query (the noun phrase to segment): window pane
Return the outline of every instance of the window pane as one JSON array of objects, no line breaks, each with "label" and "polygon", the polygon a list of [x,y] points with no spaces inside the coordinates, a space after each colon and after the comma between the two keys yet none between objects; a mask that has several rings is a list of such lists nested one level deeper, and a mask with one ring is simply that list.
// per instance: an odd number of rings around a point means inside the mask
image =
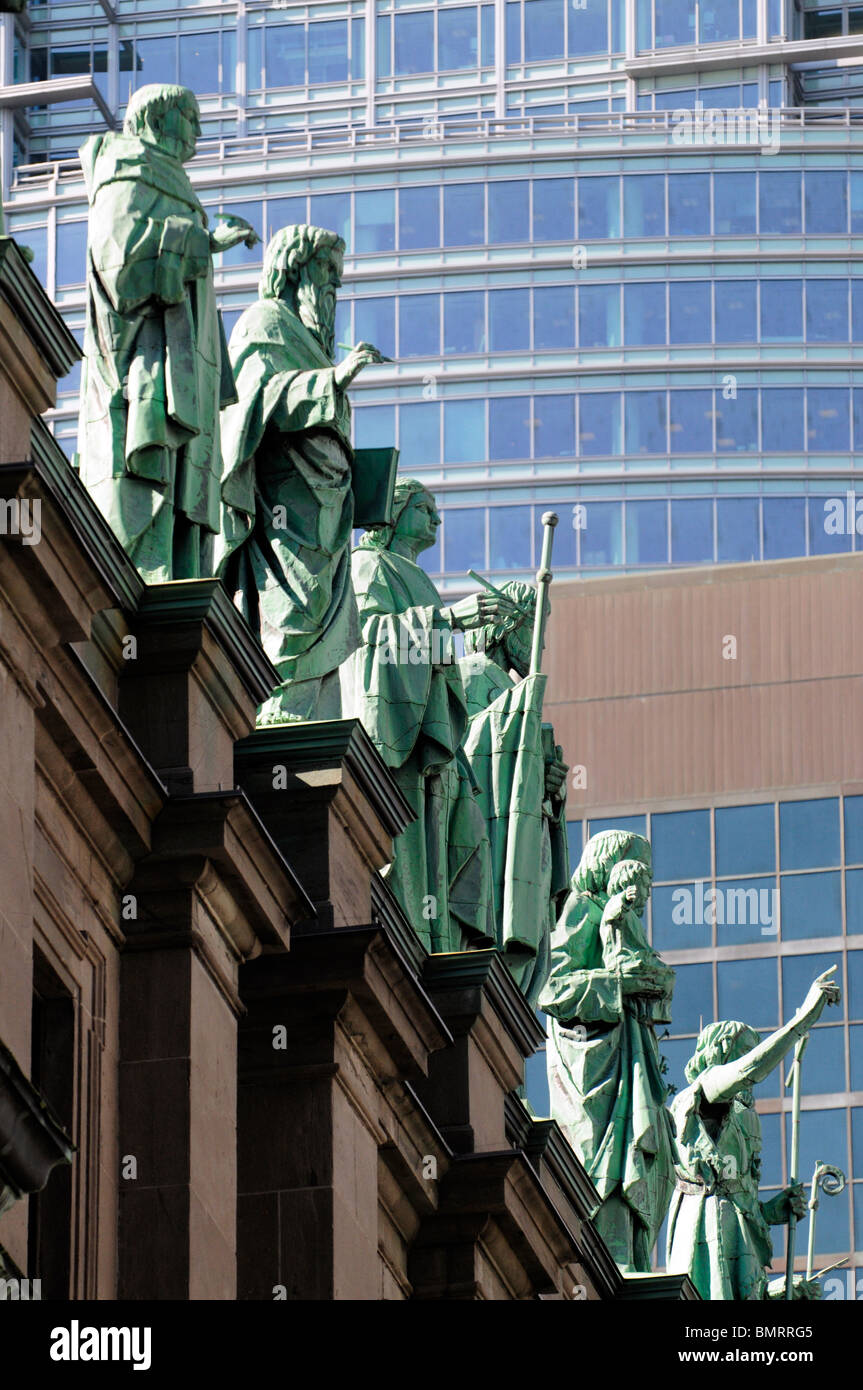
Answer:
[{"label": "window pane", "polygon": [[488,189],[488,218],[489,228],[488,237],[491,244],[530,241],[529,198],[529,184],[525,181],[489,182]]},{"label": "window pane", "polygon": [[438,69],[444,71],[478,66],[477,37],[477,11],[475,6],[467,8],[445,9],[438,12]]},{"label": "window pane", "polygon": [[624,285],[624,341],[628,346],[665,344],[666,339],[666,293],[664,283],[636,283]]},{"label": "window pane", "polygon": [[863,864],[863,796],[847,796],[844,802],[845,834],[845,855],[846,863],[852,863]]},{"label": "window pane", "polygon": [[705,235],[710,233],[710,186],[708,174],[670,174],[668,178],[669,232],[670,236]]},{"label": "window pane", "polygon": [[801,176],[799,172],[769,171],[759,174],[759,213],[761,233],[798,233],[802,231],[801,205]]},{"label": "window pane", "polygon": [[[795,1010],[801,1006],[814,979],[837,962],[835,953],[824,952],[805,955],[789,955],[782,958],[782,971],[785,1019],[790,1018]],[[823,1018],[838,1022],[847,1015],[844,995],[840,1006],[829,1006],[825,1008]],[[850,965],[851,956],[859,953],[849,952],[848,957]]]},{"label": "window pane", "polygon": [[564,12],[563,0],[524,0],[524,62],[562,57],[564,56]]},{"label": "window pane", "polygon": [[356,342],[369,342],[379,349],[385,356],[395,357],[395,299],[391,297],[381,298],[357,299],[354,305],[354,329]]},{"label": "window pane", "polygon": [[312,194],[310,201],[310,218],[312,224],[334,231],[345,240],[347,249],[351,251],[351,202],[349,193],[336,193],[334,194]]},{"label": "window pane", "polygon": [[530,506],[489,507],[489,565],[492,570],[513,569],[528,569],[531,564],[531,550],[532,510]]},{"label": "window pane", "polygon": [[668,528],[667,505],[664,501],[626,501],[626,564],[653,565],[665,565],[668,560]]},{"label": "window pane", "polygon": [[849,342],[848,280],[817,279],[808,281],[806,288],[806,336],[808,342]]},{"label": "window pane", "polygon": [[[47,226],[27,228],[16,235],[21,244],[28,246],[33,253],[31,268],[39,281],[45,288],[47,283],[47,261],[48,257],[47,242]],[[84,266],[84,280],[86,277],[86,266]]]},{"label": "window pane", "polygon": [[309,83],[344,82],[348,77],[348,25],[346,19],[313,24],[309,26],[308,45]]},{"label": "window pane", "polygon": [[620,235],[620,180],[616,177],[588,177],[579,180],[577,185],[578,203],[578,235],[580,239],[600,239],[615,238]]},{"label": "window pane", "polygon": [[485,549],[485,508],[447,508],[444,513],[444,542],[445,568],[448,573],[464,574],[470,567],[482,571],[486,568]]},{"label": "window pane", "polygon": [[415,249],[440,246],[440,221],[439,210],[440,192],[437,187],[408,187],[399,189],[399,248],[404,249]]},{"label": "window pane", "polygon": [[846,233],[848,225],[847,186],[847,174],[843,171],[807,170],[805,176],[805,209],[807,234],[822,233]]},{"label": "window pane", "polygon": [[836,797],[780,803],[780,865],[782,869],[805,869],[839,864],[839,830],[838,801]]},{"label": "window pane", "polygon": [[484,186],[480,184],[446,185],[444,191],[444,246],[479,245],[485,242],[484,205]]},{"label": "window pane", "polygon": [[538,241],[571,240],[574,236],[574,215],[575,199],[573,179],[538,179],[533,182],[533,240]]},{"label": "window pane", "polygon": [[307,201],[305,196],[287,198],[271,199],[266,203],[267,235],[268,240],[279,230],[285,227],[303,224],[307,218]]},{"label": "window pane", "polygon": [[719,563],[745,563],[760,560],[760,527],[758,498],[717,498],[717,559]]},{"label": "window pane", "polygon": [[598,285],[580,287],[578,298],[579,342],[580,348],[615,346],[620,346],[620,291],[618,285]]},{"label": "window pane", "polygon": [[414,468],[438,464],[440,460],[440,404],[434,401],[405,403],[399,406],[399,467],[404,471]]},{"label": "window pane", "polygon": [[457,293],[447,293],[444,297],[444,350],[448,353],[464,353],[485,351],[485,296],[483,290]]},{"label": "window pane", "polygon": [[[713,1020],[712,965],[699,963],[676,966],[676,978],[672,1006],[672,1027],[674,1032],[697,1034],[702,1027]],[[657,890],[653,890],[655,899]]]},{"label": "window pane", "polygon": [[440,295],[399,295],[398,299],[399,313],[399,356],[403,358],[425,356],[437,356],[440,352]]},{"label": "window pane", "polygon": [[448,401],[444,403],[444,461],[449,463],[470,462],[486,459],[485,421],[485,400],[471,400],[466,401]]},{"label": "window pane", "polygon": [[365,75],[365,18],[353,18],[351,22],[351,52],[350,75],[352,79],[363,79]]},{"label": "window pane", "polygon": [[762,505],[765,559],[775,559],[806,555],[804,498],[770,498],[764,497]]},{"label": "window pane", "polygon": [[724,452],[756,451],[758,446],[758,392],[750,389],[741,389],[735,399],[724,399],[720,390],[716,394],[717,426],[717,450]]},{"label": "window pane", "polygon": [[672,500],[671,511],[672,562],[678,564],[693,564],[713,561],[714,554],[713,531],[713,504],[711,499],[693,499],[689,500]]},{"label": "window pane", "polygon": [[[705,908],[703,885],[691,882],[674,887],[662,886],[654,888],[651,897],[652,941],[655,948],[661,950],[709,948],[712,940],[712,922]],[[685,1031],[685,1024],[680,1022],[676,985],[672,1005],[673,1031]],[[707,1007],[705,1022],[711,1017],[712,995]],[[705,1002],[698,1006],[704,1011]]]},{"label": "window pane", "polygon": [[703,3],[700,7],[700,30],[699,37],[701,42],[713,42],[734,40],[740,37],[740,28],[738,7],[734,0],[718,0],[718,3]]},{"label": "window pane", "polygon": [[522,59],[521,24],[521,12],[522,8],[520,0],[507,0],[505,16],[506,36],[506,60],[508,64],[520,63]]},{"label": "window pane", "polygon": [[488,295],[489,305],[489,330],[491,351],[527,350],[530,345],[530,290],[525,289],[490,290]]},{"label": "window pane", "polygon": [[180,33],[179,42],[179,83],[199,93],[215,93],[219,91],[219,34],[215,31],[207,33],[193,34]]},{"label": "window pane", "polygon": [[526,396],[510,398],[490,398],[489,403],[489,457],[493,460],[522,458],[527,460],[530,456],[530,419],[531,405],[530,398]]},{"label": "window pane", "polygon": [[[251,248],[242,243],[221,254],[221,265],[225,267],[239,265],[259,265],[262,260],[263,247],[260,241]],[[244,218],[261,235],[264,223],[264,210],[262,202],[237,202],[223,205],[223,213]]]},{"label": "window pane", "polygon": [[840,873],[825,873],[780,875],[781,899],[781,927],[783,940],[822,936],[837,936],[842,934],[841,885]]},{"label": "window pane", "polygon": [[[86,281],[87,269],[86,251],[87,243],[87,221],[75,221],[73,222],[58,222],[56,230],[56,282],[58,286],[82,284]],[[24,235],[25,244],[29,233]]]},{"label": "window pane", "polygon": [[396,75],[433,72],[434,68],[434,45],[433,14],[430,10],[416,13],[396,14],[394,18],[395,48],[395,70]]},{"label": "window pane", "polygon": [[575,347],[575,296],[572,287],[555,287],[535,288],[533,301],[534,321],[534,345],[537,349],[570,348]]},{"label": "window pane", "polygon": [[695,6],[691,0],[655,0],[655,48],[692,44],[695,38]]},{"label": "window pane", "polygon": [[667,447],[666,394],[663,389],[657,391],[627,392],[625,397],[626,454],[666,453]]},{"label": "window pane", "polygon": [[572,395],[541,395],[534,398],[533,412],[534,416],[534,457],[575,457],[575,401]]},{"label": "window pane", "polygon": [[378,190],[358,191],[355,196],[355,252],[377,252],[394,250],[395,195],[393,190]]},{"label": "window pane", "polygon": [[580,533],[581,541],[581,564],[589,566],[606,566],[622,564],[622,533],[620,504],[616,502],[592,502],[586,505],[585,524]]},{"label": "window pane", "polygon": [[803,341],[802,282],[798,280],[765,280],[761,281],[761,337],[763,342]]},{"label": "window pane", "polygon": [[709,390],[671,390],[670,395],[670,445],[672,453],[683,454],[694,452],[709,453],[713,448],[713,392]]},{"label": "window pane", "polygon": [[752,806],[717,808],[715,812],[717,875],[771,872],[776,866],[774,816],[774,806],[770,803]]},{"label": "window pane", "polygon": [[169,83],[176,81],[177,65],[177,41],[174,35],[149,39],[137,39],[135,47],[136,59],[136,79],[135,84],[137,88],[154,82]]},{"label": "window pane", "polygon": [[669,340],[672,344],[707,343],[712,342],[711,315],[711,287],[709,283],[671,281],[669,285],[669,305],[670,325]]},{"label": "window pane", "polygon": [[804,445],[804,399],[802,390],[764,387],[761,393],[762,415],[762,449],[766,452],[791,452],[803,450]]},{"label": "window pane", "polygon": [[301,85],[305,84],[305,54],[306,48],[305,27],[301,24],[266,27],[266,79],[268,88]]},{"label": "window pane", "polygon": [[622,451],[622,441],[620,399],[619,392],[597,394],[587,393],[578,397],[579,423],[579,452],[582,457],[620,455]]},{"label": "window pane", "polygon": [[743,171],[714,174],[714,227],[716,235],[753,235],[756,231],[756,172]]},{"label": "window pane", "polygon": [[608,0],[580,0],[580,7],[572,6],[569,10],[569,55],[573,57],[608,52]]},{"label": "window pane", "polygon": [[395,414],[394,407],[389,405],[358,407],[354,416],[354,437],[357,447],[384,447],[393,443],[395,436]]},{"label": "window pane", "polygon": [[851,551],[853,535],[847,526],[846,511],[846,500],[844,496],[839,498],[839,516],[837,524],[835,497],[826,498],[815,496],[807,499],[809,516],[809,553],[815,555],[842,553]]},{"label": "window pane", "polygon": [[653,852],[654,876],[657,882],[680,879],[703,879],[709,877],[711,870],[710,847],[710,812],[705,810],[653,814],[651,821],[651,840]]},{"label": "window pane", "polygon": [[809,451],[848,451],[850,444],[849,402],[847,388],[818,388],[810,387],[807,392],[807,438]]},{"label": "window pane", "polygon": [[718,1014],[721,1019],[735,1019],[743,1021],[755,1028],[775,1027],[779,1022],[777,962],[775,958],[754,958],[741,962],[737,961],[719,962],[717,969]]},{"label": "window pane", "polygon": [[628,237],[652,237],[665,235],[665,177],[661,174],[629,175],[624,181],[624,234]]},{"label": "window pane", "polygon": [[730,281],[716,280],[715,285],[715,340],[721,343],[745,343],[757,341],[757,287],[755,281]]},{"label": "window pane", "polygon": [[481,66],[492,66],[495,61],[495,7],[491,3],[481,6]]},{"label": "window pane", "polygon": [[851,281],[852,297],[852,310],[851,341],[855,343],[863,343],[863,283],[855,278]]}]

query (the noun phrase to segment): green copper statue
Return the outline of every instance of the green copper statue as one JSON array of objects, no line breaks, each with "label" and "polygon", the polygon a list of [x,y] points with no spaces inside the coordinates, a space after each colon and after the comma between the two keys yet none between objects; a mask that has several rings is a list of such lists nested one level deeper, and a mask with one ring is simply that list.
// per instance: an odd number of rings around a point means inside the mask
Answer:
[{"label": "green copper statue", "polygon": [[519,606],[516,616],[466,631],[464,640],[465,656],[459,660],[470,721],[463,748],[479,787],[479,804],[487,823],[492,859],[492,885],[497,942],[518,985],[534,1007],[549,973],[550,937],[561,898],[569,884],[569,869],[565,819],[565,768],[549,726],[542,725],[542,708],[547,676],[529,671],[537,590],[520,580],[505,584],[500,592]]},{"label": "green copper statue", "polygon": [[259,724],[295,719],[338,717],[340,712],[338,668],[357,647],[359,636],[350,557],[354,509],[348,387],[364,366],[384,360],[372,345],[361,343],[334,367],[336,292],[341,283],[345,243],[336,233],[311,226],[287,226],[273,237],[267,248],[258,300],[241,316],[231,336],[230,353],[239,399],[222,413],[225,519],[217,549],[218,569],[283,680],[259,715]]},{"label": "green copper statue", "polygon": [[341,669],[343,714],[360,718],[418,818],[396,840],[387,881],[419,936],[431,951],[448,951],[495,945],[489,849],[486,828],[461,742],[468,722],[465,695],[451,639],[454,627],[473,628],[515,612],[508,599],[481,592],[447,609],[431,581],[415,560],[419,553],[433,544],[440,521],[433,497],[418,481],[401,479],[396,484],[392,524],[367,533],[353,554],[352,573],[361,626],[361,645]]},{"label": "green copper statue", "polygon": [[[757,1300],[784,1295],[784,1278],[777,1288],[768,1288],[768,1271],[773,1256],[768,1226],[806,1215],[804,1187],[796,1183],[766,1203],[759,1202],[761,1128],[750,1087],[766,1078],[797,1041],[819,1018],[825,1005],[839,1003],[840,991],[826,972],[814,980],[805,1001],[790,1022],[763,1040],[755,1030],[737,1021],[714,1022],[701,1031],[695,1053],[685,1068],[688,1087],[675,1096],[670,1109],[675,1127],[678,1182],[669,1213],[667,1236],[667,1270],[676,1273],[687,1272],[704,1300]],[[793,1291],[796,1298],[819,1297],[817,1282],[795,1277]]]},{"label": "green copper statue", "polygon": [[243,241],[250,246],[259,238],[246,222],[234,217],[212,230],[182,165],[192,157],[201,126],[194,93],[178,86],[147,85],[135,92],[129,103],[122,133],[94,135],[82,146],[81,156],[90,207],[87,264],[88,299],[79,435],[81,478],[147,582],[213,574],[213,538],[221,526],[219,404],[235,397],[214,294],[212,256]]},{"label": "green copper statue", "polygon": [[552,1116],[557,1119],[597,1189],[602,1203],[593,1221],[620,1266],[625,1272],[650,1272],[651,1253],[671,1198],[674,1182],[671,1123],[665,1105],[667,1095],[655,1033],[655,1023],[668,1021],[675,974],[649,946],[640,922],[652,880],[651,849],[644,837],[618,829],[595,834],[586,846],[551,941],[551,972],[538,1006],[551,1016],[547,1054]]}]

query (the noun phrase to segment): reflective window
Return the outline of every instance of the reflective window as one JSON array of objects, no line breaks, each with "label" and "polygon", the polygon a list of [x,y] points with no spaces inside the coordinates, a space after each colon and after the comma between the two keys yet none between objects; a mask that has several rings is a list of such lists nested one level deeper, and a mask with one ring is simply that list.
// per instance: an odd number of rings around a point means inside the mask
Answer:
[{"label": "reflective window", "polygon": [[669,411],[670,423],[670,452],[679,454],[711,452],[713,447],[713,392],[709,390],[689,390],[671,390]]},{"label": "reflective window", "polygon": [[56,282],[58,286],[82,284],[86,281],[87,269],[86,249],[87,245],[87,222],[85,221],[58,222],[56,229]]},{"label": "reflective window", "polygon": [[399,356],[403,358],[423,356],[437,356],[440,351],[440,295],[398,295],[399,328]]},{"label": "reflective window", "polygon": [[612,347],[620,345],[620,289],[618,285],[595,285],[580,287],[578,299],[579,342],[581,348],[598,347]]},{"label": "reflective window", "polygon": [[863,864],[863,796],[847,796],[844,800],[845,844],[845,857],[846,863],[856,864]]},{"label": "reflective window", "polygon": [[349,193],[336,193],[332,194],[313,194],[310,199],[310,223],[334,231],[345,240],[347,249],[351,251],[351,201]]},{"label": "reflective window", "polygon": [[389,405],[359,407],[354,413],[354,439],[357,447],[383,447],[392,444],[395,438],[395,414],[394,407]]},{"label": "reflective window", "polygon": [[493,4],[486,4],[481,6],[481,62],[483,66],[492,66],[495,61],[495,10]]},{"label": "reflective window", "polygon": [[760,537],[759,504],[757,498],[748,497],[744,498],[717,498],[717,562],[722,563],[745,563],[760,560]]},{"label": "reflective window", "polygon": [[673,499],[671,505],[671,542],[672,562],[678,564],[695,564],[713,561],[714,552],[713,535],[713,504],[711,499],[691,499],[683,500]]},{"label": "reflective window", "polygon": [[310,84],[347,81],[349,75],[348,52],[348,20],[336,20],[313,24],[308,30],[308,79]]},{"label": "reflective window", "polygon": [[839,826],[838,801],[835,797],[780,803],[780,865],[782,869],[803,869],[839,865]]},{"label": "reflective window", "polygon": [[581,555],[582,564],[590,566],[611,566],[622,564],[622,540],[621,507],[617,502],[591,502],[586,507],[586,524],[580,533]]},{"label": "reflective window", "polygon": [[763,342],[802,341],[803,334],[802,282],[798,280],[772,280],[764,279],[761,283],[761,338]]},{"label": "reflective window", "polygon": [[[559,569],[564,567],[578,565],[577,548],[577,534],[575,516],[575,508],[568,502],[553,504],[560,517],[560,524],[555,534],[554,553],[555,566]],[[546,507],[534,507],[534,521],[535,553],[537,557],[541,554],[544,530],[541,519]]]},{"label": "reflective window", "polygon": [[846,389],[809,387],[807,391],[807,438],[810,451],[847,451],[850,446],[850,426],[848,393]]},{"label": "reflective window", "polygon": [[848,282],[844,280],[817,279],[808,281],[806,288],[806,337],[809,342],[847,342],[849,338],[848,309]]},{"label": "reflective window", "polygon": [[563,0],[524,0],[524,61],[529,62],[537,60],[564,57],[564,11]]},{"label": "reflective window", "polygon": [[446,508],[444,515],[444,541],[445,567],[448,572],[461,574],[472,568],[482,571],[486,568],[485,549],[485,510],[481,508]]},{"label": "reflective window", "polygon": [[651,839],[653,852],[654,874],[657,881],[692,878],[703,879],[710,876],[710,814],[708,810],[657,813],[651,817]]},{"label": "reflective window", "polygon": [[[676,966],[676,978],[672,1006],[672,1026],[675,1032],[697,1034],[701,1028],[713,1019],[713,1002],[712,969],[710,964],[697,963]],[[656,916],[654,912],[654,938],[656,941]],[[658,890],[654,890],[654,899]]]},{"label": "reflective window", "polygon": [[267,241],[279,230],[285,227],[303,224],[307,221],[307,200],[304,196],[268,200],[265,204],[267,232],[266,230]]},{"label": "reflective window", "polygon": [[485,418],[485,400],[454,401],[444,402],[444,461],[448,463],[471,462],[486,459]]},{"label": "reflective window", "polygon": [[177,41],[174,34],[147,39],[135,39],[135,88],[156,82],[172,82],[176,81],[177,65]]},{"label": "reflective window", "polygon": [[[844,524],[837,533],[833,521],[828,529],[828,509],[826,505],[827,499],[820,497],[811,497],[807,499],[809,516],[809,553],[815,555],[841,553],[851,551],[853,537]],[[843,497],[842,502],[843,523],[845,511],[845,501]]]},{"label": "reflective window", "polygon": [[717,428],[717,449],[722,452],[741,452],[758,450],[758,392],[750,389],[739,389],[736,398],[725,399],[722,392],[716,391]]},{"label": "reflective window", "polygon": [[403,403],[399,407],[399,466],[403,470],[438,464],[440,457],[440,403],[432,401]]},{"label": "reflective window", "polygon": [[438,10],[438,70],[445,71],[478,66],[477,33],[477,9],[473,7]]},{"label": "reflective window", "polygon": [[489,566],[493,570],[530,568],[531,563],[531,550],[532,510],[530,506],[489,507]]},{"label": "reflective window", "polygon": [[671,281],[669,285],[669,340],[671,344],[708,343],[712,341],[711,286],[705,282]]},{"label": "reflective window", "polygon": [[219,31],[211,31],[207,33],[189,34],[182,31],[179,37],[179,83],[197,92],[218,92],[220,85],[219,60]]},{"label": "reflective window", "polygon": [[609,45],[608,32],[608,0],[583,0],[579,7],[571,6],[568,10],[568,49],[570,58],[608,52]]},{"label": "reflective window", "polygon": [[[260,235],[263,230],[264,218],[262,202],[254,202],[223,203],[223,213],[240,217],[249,223]],[[225,267],[240,265],[260,265],[263,249],[261,241],[251,248],[242,243],[221,254],[221,265]]]},{"label": "reflective window", "polygon": [[420,249],[440,246],[440,190],[436,187],[404,187],[399,190],[399,249]]},{"label": "reflective window", "polygon": [[626,558],[628,564],[651,565],[662,565],[668,562],[668,526],[667,505],[665,501],[639,501],[629,500],[626,505],[625,519],[626,527]]},{"label": "reflective window", "polygon": [[624,178],[624,234],[628,237],[647,237],[664,236],[666,232],[665,203],[665,177],[661,174],[633,175]]},{"label": "reflective window", "polygon": [[[578,235],[580,239],[610,239],[620,237],[620,180],[616,177],[589,177],[577,181],[578,211]],[[545,3],[545,0],[533,0],[534,3]]]},{"label": "reflective window", "polygon": [[[37,227],[27,228],[16,234],[16,238],[22,244],[29,247],[33,254],[31,269],[44,288],[47,284],[47,264],[48,256],[47,227]],[[86,279],[86,264],[83,278]]]},{"label": "reflective window", "polygon": [[485,243],[484,188],[482,184],[456,184],[444,186],[444,246],[478,245]]},{"label": "reflective window", "polygon": [[488,292],[490,350],[494,352],[528,349],[530,345],[530,292],[527,288],[519,289],[492,290]]},{"label": "reflective window", "polygon": [[493,398],[489,399],[489,458],[493,460],[526,459],[530,457],[530,418],[531,406],[530,397]]},{"label": "reflective window", "polygon": [[490,244],[529,241],[529,184],[525,181],[492,182],[488,186],[488,238]]},{"label": "reflective window", "polygon": [[757,286],[755,281],[733,281],[717,280],[714,287],[715,305],[715,341],[719,343],[744,343],[757,341]]},{"label": "reflective window", "polygon": [[355,198],[355,249],[356,253],[390,251],[394,249],[395,193],[390,189],[375,189],[356,192]]},{"label": "reflective window", "polygon": [[[718,1015],[720,1019],[739,1019],[756,1028],[775,1028],[779,1022],[778,979],[776,958],[755,958],[746,960],[744,969],[738,961],[719,962],[717,968],[717,995]],[[716,938],[721,943],[721,928]]]},{"label": "reflective window", "polygon": [[710,175],[698,173],[668,174],[668,211],[669,235],[674,236],[707,235],[710,231]]},{"label": "reflective window", "polygon": [[578,430],[580,455],[604,457],[618,455],[622,453],[622,439],[620,397],[618,393],[585,393],[578,396],[579,425]]},{"label": "reflective window", "polygon": [[[653,888],[651,900],[652,939],[657,950],[707,948],[711,946],[712,924],[705,904],[703,885],[691,882],[674,887],[660,886]],[[680,1022],[676,988],[672,1005],[674,1031],[684,1031],[685,1025]],[[706,1021],[710,1016],[711,1003],[706,1010]]]},{"label": "reflective window", "polygon": [[667,446],[666,394],[664,390],[627,392],[624,399],[625,415],[626,454],[645,454],[666,453]]},{"label": "reflective window", "polygon": [[[829,1026],[817,1026],[810,1031],[805,1057],[805,1084],[807,1093],[822,1094],[845,1090],[845,1061],[844,1030],[841,1025],[833,1024]],[[823,1248],[832,1250],[843,1248],[831,1243],[838,1238],[834,1235],[829,1237],[830,1243]],[[820,1203],[818,1221],[828,1201],[833,1201],[832,1197]],[[821,1023],[830,1018],[831,1010],[825,1010]],[[816,1223],[816,1241],[819,1227]],[[806,1176],[811,1182],[811,1173]],[[789,1064],[786,1058],[786,1071]]]},{"label": "reflective window", "polygon": [[664,283],[632,283],[624,286],[624,340],[627,345],[657,345],[666,343],[666,291]]},{"label": "reflective window", "polygon": [[761,233],[798,233],[802,231],[801,199],[801,177],[799,172],[773,171],[762,171],[759,176],[759,216]]},{"label": "reflective window", "polygon": [[774,811],[772,803],[758,805],[721,808],[715,809],[716,851],[716,872],[718,876],[749,873],[772,872],[776,866]]},{"label": "reflective window", "polygon": [[841,875],[837,872],[829,873],[785,874],[780,877],[781,904],[781,927],[783,940],[798,939],[819,936],[839,936],[842,931]]},{"label": "reflective window", "polygon": [[573,179],[538,179],[533,182],[533,240],[538,241],[571,240],[574,236],[575,189]]},{"label": "reflective window", "polygon": [[806,555],[806,522],[803,498],[793,497],[783,498],[765,497],[762,503],[764,559],[776,559]]},{"label": "reflective window", "polygon": [[804,445],[804,398],[802,389],[769,388],[763,387],[761,394],[762,424],[762,449],[766,452],[791,452],[803,450]]},{"label": "reflective window", "polygon": [[268,87],[296,86],[303,85],[306,79],[306,41],[305,26],[300,24],[266,27],[266,75]]},{"label": "reflective window", "polygon": [[434,15],[431,10],[412,13],[397,13],[394,17],[394,71],[396,75],[433,72],[434,68]]},{"label": "reflective window", "polygon": [[456,292],[444,295],[444,352],[449,353],[465,353],[485,351],[485,294],[481,291]]},{"label": "reflective window", "polygon": [[575,347],[575,296],[572,288],[561,286],[535,288],[533,301],[534,321],[534,346],[539,349],[570,348]]},{"label": "reflective window", "polygon": [[754,171],[725,172],[714,173],[714,230],[717,235],[753,235],[756,231],[757,203],[756,186],[756,175]]},{"label": "reflective window", "polygon": [[354,304],[354,330],[356,342],[370,342],[386,356],[395,358],[395,299],[391,297],[381,298],[357,299]]},{"label": "reflective window", "polygon": [[848,225],[847,176],[844,171],[807,170],[805,174],[805,210],[807,234],[846,233]]},{"label": "reflective window", "polygon": [[852,299],[852,312],[851,341],[855,343],[863,343],[863,283],[855,278],[851,281]]},{"label": "reflective window", "polygon": [[693,43],[695,38],[695,6],[691,0],[655,0],[655,44],[657,48],[668,46],[684,45]]},{"label": "reflective window", "polygon": [[539,395],[534,398],[534,454],[535,458],[552,457],[573,457],[575,453],[575,401],[572,395]]}]

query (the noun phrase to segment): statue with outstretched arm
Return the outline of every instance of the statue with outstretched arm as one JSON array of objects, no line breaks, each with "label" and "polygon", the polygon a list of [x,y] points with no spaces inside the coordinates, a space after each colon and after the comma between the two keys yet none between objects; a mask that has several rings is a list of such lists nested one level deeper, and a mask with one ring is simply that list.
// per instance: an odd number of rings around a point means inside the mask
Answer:
[{"label": "statue with outstretched arm", "polygon": [[[838,1004],[841,992],[832,979],[834,966],[814,980],[804,1002],[790,1021],[763,1041],[754,1029],[738,1021],[716,1022],[701,1031],[694,1055],[686,1066],[687,1087],[676,1096],[670,1108],[675,1132],[677,1186],[670,1207],[667,1234],[667,1269],[673,1273],[687,1272],[704,1300],[756,1300],[783,1294],[784,1290],[768,1290],[768,1272],[773,1254],[768,1227],[805,1215],[806,1201],[801,1184],[787,1188],[767,1203],[759,1201],[761,1127],[750,1088],[767,1077],[800,1038],[817,1022],[826,1004]],[[797,1279],[793,1290],[797,1298],[819,1297],[819,1287],[812,1281]]]}]

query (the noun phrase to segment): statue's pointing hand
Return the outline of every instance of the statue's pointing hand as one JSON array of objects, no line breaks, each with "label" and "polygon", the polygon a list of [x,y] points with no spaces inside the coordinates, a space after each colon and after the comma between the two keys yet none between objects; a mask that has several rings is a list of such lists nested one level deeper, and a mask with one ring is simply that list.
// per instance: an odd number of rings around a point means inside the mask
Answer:
[{"label": "statue's pointing hand", "polygon": [[481,627],[488,623],[516,618],[519,611],[515,604],[501,594],[496,594],[482,590],[459,601],[448,610],[454,628],[461,630],[468,630]]},{"label": "statue's pointing hand", "polygon": [[361,342],[350,350],[347,356],[335,369],[335,382],[338,387],[343,389],[349,385],[364,367],[384,363],[393,360],[386,357],[375,347],[371,343]]},{"label": "statue's pointing hand", "polygon": [[220,220],[215,227],[211,230],[210,239],[212,251],[217,254],[231,249],[242,242],[251,249],[261,239],[249,222],[241,217],[229,214],[220,214]]},{"label": "statue's pointing hand", "polygon": [[836,1005],[841,1001],[841,990],[831,977],[838,968],[835,964],[815,979],[797,1016],[796,1021],[798,1025],[804,1025],[807,1030],[818,1020],[826,1004]]}]

